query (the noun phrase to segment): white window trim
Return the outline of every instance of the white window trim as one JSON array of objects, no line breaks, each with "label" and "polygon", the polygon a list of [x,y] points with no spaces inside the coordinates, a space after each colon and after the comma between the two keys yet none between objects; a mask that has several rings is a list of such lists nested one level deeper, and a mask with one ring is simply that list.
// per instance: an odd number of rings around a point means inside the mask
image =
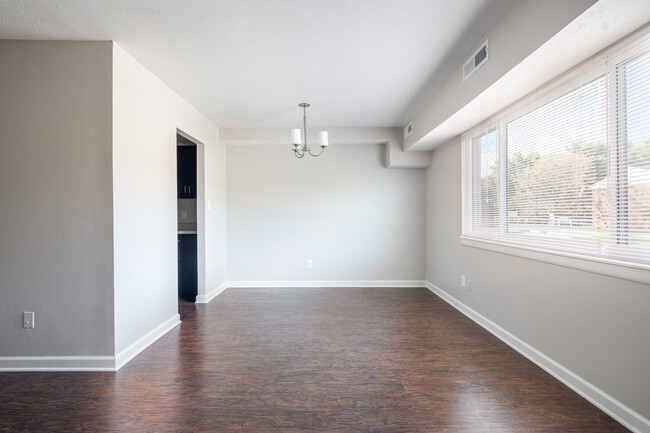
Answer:
[{"label": "white window trim", "polygon": [[[471,217],[462,209],[462,226],[463,234],[459,237],[461,245],[551,264],[650,285],[650,265],[554,250],[544,248],[473,237],[465,234],[471,232]],[[462,134],[461,138],[462,158],[462,188],[463,198],[466,197],[466,188],[471,187],[466,178],[472,174],[466,173],[465,154],[465,140],[474,137],[483,131],[487,131],[497,126],[497,130],[501,131],[500,124],[532,109],[530,103],[534,100],[548,99],[559,92],[558,84],[574,74],[601,66],[605,68],[618,64],[622,56],[628,56],[641,50],[644,43],[650,39],[650,25],[625,38],[552,80],[537,90],[524,97]],[[506,211],[500,207],[500,212]],[[503,138],[499,132],[499,139]],[[463,207],[467,204],[463,201]]]},{"label": "white window trim", "polygon": [[536,261],[580,270],[645,284],[650,284],[650,266],[638,263],[621,261],[591,256],[583,256],[578,254],[551,250],[483,239],[474,238],[466,236],[460,236],[461,245],[490,251]]}]

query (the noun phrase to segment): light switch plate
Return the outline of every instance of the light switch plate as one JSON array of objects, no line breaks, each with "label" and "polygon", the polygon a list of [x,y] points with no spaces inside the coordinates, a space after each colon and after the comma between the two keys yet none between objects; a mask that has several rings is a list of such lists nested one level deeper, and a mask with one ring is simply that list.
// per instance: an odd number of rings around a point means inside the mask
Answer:
[{"label": "light switch plate", "polygon": [[23,328],[29,329],[34,328],[34,312],[23,312]]}]

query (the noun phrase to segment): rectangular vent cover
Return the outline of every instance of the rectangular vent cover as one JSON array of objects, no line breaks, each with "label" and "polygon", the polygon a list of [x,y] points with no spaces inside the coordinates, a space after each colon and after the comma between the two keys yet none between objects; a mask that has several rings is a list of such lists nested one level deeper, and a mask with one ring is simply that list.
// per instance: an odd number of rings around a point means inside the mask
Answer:
[{"label": "rectangular vent cover", "polygon": [[405,138],[411,134],[413,129],[413,123],[411,122],[405,127],[404,128],[404,138]]},{"label": "rectangular vent cover", "polygon": [[474,54],[470,58],[463,66],[463,82],[464,82],[489,59],[488,40],[486,40]]}]

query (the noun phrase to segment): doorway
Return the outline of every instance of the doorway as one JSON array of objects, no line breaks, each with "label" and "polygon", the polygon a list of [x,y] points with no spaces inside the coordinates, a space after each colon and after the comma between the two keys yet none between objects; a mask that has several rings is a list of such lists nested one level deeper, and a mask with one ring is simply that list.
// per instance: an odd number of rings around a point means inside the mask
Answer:
[{"label": "doorway", "polygon": [[197,144],[177,133],[177,189],[178,253],[178,298],[196,303],[198,289],[198,260],[197,237]]}]

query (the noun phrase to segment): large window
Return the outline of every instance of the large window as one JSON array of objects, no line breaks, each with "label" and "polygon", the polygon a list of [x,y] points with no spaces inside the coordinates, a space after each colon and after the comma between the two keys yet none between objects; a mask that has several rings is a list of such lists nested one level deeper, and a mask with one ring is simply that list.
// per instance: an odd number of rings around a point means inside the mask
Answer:
[{"label": "large window", "polygon": [[483,240],[644,264],[650,264],[650,42],[646,36],[603,56],[599,64],[581,67],[530,96],[525,100],[465,134],[463,138],[463,237]]}]

